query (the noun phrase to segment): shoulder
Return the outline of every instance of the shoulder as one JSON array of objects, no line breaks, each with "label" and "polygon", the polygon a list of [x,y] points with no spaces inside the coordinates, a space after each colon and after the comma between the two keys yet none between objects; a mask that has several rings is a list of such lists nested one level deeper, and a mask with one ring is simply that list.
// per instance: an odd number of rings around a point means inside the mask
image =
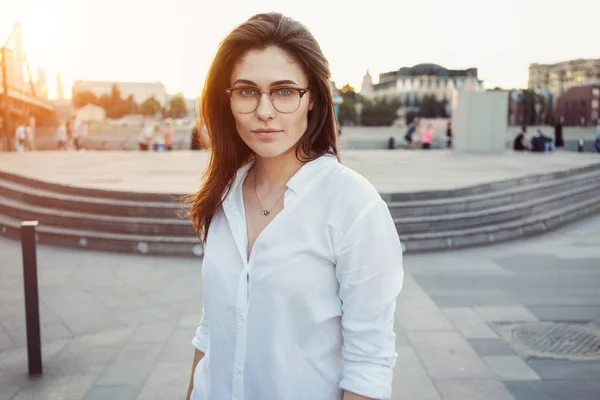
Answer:
[{"label": "shoulder", "polygon": [[326,197],[335,208],[337,212],[350,215],[361,211],[382,201],[381,196],[371,182],[357,172],[342,163],[336,162],[330,165],[325,172],[320,186],[321,192],[321,196]]}]

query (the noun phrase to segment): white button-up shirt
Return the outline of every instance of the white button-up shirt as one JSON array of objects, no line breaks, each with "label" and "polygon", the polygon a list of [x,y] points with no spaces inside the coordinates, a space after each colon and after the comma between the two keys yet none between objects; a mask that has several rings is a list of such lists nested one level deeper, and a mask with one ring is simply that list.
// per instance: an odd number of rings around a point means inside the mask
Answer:
[{"label": "white button-up shirt", "polygon": [[396,298],[401,289],[403,277],[401,245],[387,205],[368,181],[327,154],[307,163],[288,181],[284,199],[284,208],[264,229],[256,239],[249,261],[246,256],[248,243],[242,185],[252,162],[238,170],[231,190],[214,216],[208,234],[203,264],[204,303],[202,320],[192,341],[193,347],[206,354],[195,369],[192,400],[340,400],[345,390],[376,399],[390,399],[393,368],[396,362],[394,323]]}]

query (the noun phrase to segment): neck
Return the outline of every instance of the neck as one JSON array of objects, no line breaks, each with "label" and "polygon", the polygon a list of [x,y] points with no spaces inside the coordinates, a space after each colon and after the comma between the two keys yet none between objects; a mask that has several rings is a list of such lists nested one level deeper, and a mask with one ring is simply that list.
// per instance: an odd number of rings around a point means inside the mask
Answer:
[{"label": "neck", "polygon": [[266,191],[277,190],[285,186],[288,181],[301,167],[302,163],[296,159],[293,147],[291,150],[279,156],[266,158],[257,155],[255,163],[253,167],[256,181],[256,186],[264,188]]}]

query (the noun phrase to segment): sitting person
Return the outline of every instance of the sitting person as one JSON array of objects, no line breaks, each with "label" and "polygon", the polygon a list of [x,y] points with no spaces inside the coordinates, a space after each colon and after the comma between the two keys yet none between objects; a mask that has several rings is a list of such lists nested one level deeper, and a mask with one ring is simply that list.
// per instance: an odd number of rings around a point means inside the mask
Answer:
[{"label": "sitting person", "polygon": [[514,142],[513,143],[513,150],[518,151],[524,151],[531,150],[525,141],[525,135],[527,131],[527,126],[523,125],[521,130],[515,138]]},{"label": "sitting person", "polygon": [[535,136],[531,139],[531,150],[534,152],[542,152],[549,151],[553,150],[552,139],[549,137],[544,135],[541,130],[538,129]]}]

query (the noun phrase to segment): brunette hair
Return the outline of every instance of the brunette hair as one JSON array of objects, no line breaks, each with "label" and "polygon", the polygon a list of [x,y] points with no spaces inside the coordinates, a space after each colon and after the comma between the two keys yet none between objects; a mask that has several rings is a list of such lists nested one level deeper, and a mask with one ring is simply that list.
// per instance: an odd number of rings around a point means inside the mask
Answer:
[{"label": "brunette hair", "polygon": [[206,240],[211,220],[225,196],[229,191],[238,169],[255,156],[252,150],[245,144],[237,133],[229,98],[225,91],[229,86],[233,67],[249,50],[260,50],[273,46],[282,49],[297,62],[308,78],[311,96],[314,106],[308,113],[308,122],[307,129],[295,147],[295,155],[301,162],[308,162],[328,153],[338,156],[337,143],[337,127],[331,91],[329,64],[324,56],[318,43],[306,27],[300,23],[279,13],[268,13],[255,15],[237,27],[221,42],[207,74],[201,97],[201,116],[206,125],[210,144],[210,155],[198,192],[184,199],[195,230],[203,244]]}]

